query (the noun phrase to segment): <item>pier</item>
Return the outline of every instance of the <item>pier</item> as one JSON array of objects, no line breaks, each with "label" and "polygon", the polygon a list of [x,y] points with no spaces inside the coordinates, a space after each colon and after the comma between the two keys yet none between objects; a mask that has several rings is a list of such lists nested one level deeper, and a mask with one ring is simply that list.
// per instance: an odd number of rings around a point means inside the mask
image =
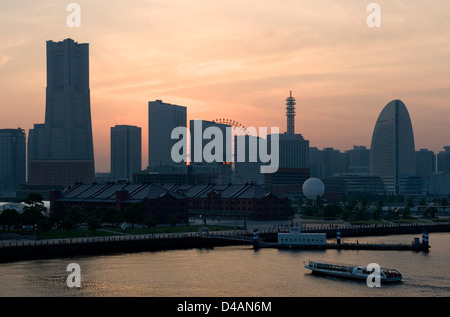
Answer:
[{"label": "pier", "polygon": [[412,244],[392,244],[360,243],[344,243],[340,244],[334,243],[328,243],[321,245],[285,245],[281,246],[276,243],[254,243],[254,249],[267,248],[287,249],[298,250],[324,250],[328,249],[347,250],[383,250],[406,251],[429,252],[430,246],[428,245],[410,243]]}]

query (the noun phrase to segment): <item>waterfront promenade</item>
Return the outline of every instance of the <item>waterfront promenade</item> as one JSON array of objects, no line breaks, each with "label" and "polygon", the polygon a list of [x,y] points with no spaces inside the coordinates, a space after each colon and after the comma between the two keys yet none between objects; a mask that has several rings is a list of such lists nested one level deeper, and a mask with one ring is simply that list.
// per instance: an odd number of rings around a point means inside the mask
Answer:
[{"label": "waterfront promenade", "polygon": [[[214,224],[208,225],[209,231],[178,233],[148,234],[133,235],[127,234],[98,237],[65,238],[57,239],[45,239],[39,240],[20,237],[16,239],[12,236],[3,236],[0,242],[0,262],[45,258],[118,253],[193,248],[209,248],[233,245],[253,245],[253,230],[258,228],[260,241],[270,243],[276,242],[277,232],[287,232],[291,226],[295,226],[295,223],[254,223],[249,221],[246,229],[233,229],[221,231],[214,231]],[[350,237],[403,234],[420,234],[425,231],[429,233],[436,232],[450,232],[450,224],[446,222],[423,222],[425,223],[369,225],[350,225],[341,223],[319,224],[309,223],[298,226],[304,232],[321,232],[327,234],[327,239],[332,239],[336,237],[336,233],[339,229],[342,238]],[[224,221],[219,224],[224,227]]]}]

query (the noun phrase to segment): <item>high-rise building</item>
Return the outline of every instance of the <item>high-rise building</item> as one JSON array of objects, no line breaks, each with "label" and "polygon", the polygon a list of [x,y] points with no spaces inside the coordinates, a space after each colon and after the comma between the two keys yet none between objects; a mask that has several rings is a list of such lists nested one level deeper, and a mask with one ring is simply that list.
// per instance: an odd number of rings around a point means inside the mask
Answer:
[{"label": "high-rise building", "polygon": [[[178,127],[187,128],[187,114],[186,107],[165,103],[160,100],[148,102],[149,111],[148,154],[149,166],[156,166],[173,165],[177,163],[172,158],[171,153],[173,146],[177,143],[182,141],[175,139],[171,139],[172,133],[173,130]],[[186,141],[183,148],[187,149],[187,143]]]},{"label": "high-rise building", "polygon": [[325,177],[324,155],[323,151],[318,149],[317,147],[310,147],[309,150],[309,159],[308,168],[310,169],[310,173],[311,177],[321,178]]},{"label": "high-rise building", "polygon": [[195,119],[197,120],[190,120],[190,144],[191,164],[196,164],[217,163],[222,164],[231,162],[232,157],[232,134],[231,125],[210,121]]},{"label": "high-rise building", "polygon": [[450,174],[450,146],[445,146],[441,152],[440,150],[437,156],[437,168],[438,172],[441,172],[446,174]]},{"label": "high-rise building", "polygon": [[0,129],[0,189],[11,190],[16,190],[20,184],[24,184],[26,180],[26,142],[25,131],[19,128],[17,129]]},{"label": "high-rise building", "polygon": [[370,170],[371,175],[381,177],[388,192],[396,195],[407,192],[407,186],[409,177],[414,176],[416,170],[414,136],[411,120],[407,109],[403,102],[399,100],[393,100],[386,105],[380,114],[376,122],[373,133],[371,145]]},{"label": "high-rise building", "polygon": [[141,133],[141,128],[136,126],[124,125],[116,125],[115,127],[111,127],[111,177],[113,181],[127,181],[132,182],[134,173],[139,173],[142,169]]},{"label": "high-rise building", "polygon": [[434,152],[427,149],[421,149],[415,153],[416,159],[416,175],[421,177],[425,177],[435,172],[436,172],[436,156]]},{"label": "high-rise building", "polygon": [[236,182],[247,183],[252,183],[262,185],[264,184],[264,175],[261,171],[262,163],[259,156],[259,147],[260,137],[249,135],[236,135],[234,138],[234,171]]},{"label": "high-rise building", "polygon": [[90,105],[89,70],[89,44],[79,44],[71,39],[67,39],[59,42],[47,41],[47,76],[45,121],[42,138],[33,136],[32,140],[39,140],[39,144],[32,144],[39,149],[39,158],[33,158],[29,161],[30,171],[30,177],[29,184],[34,185],[60,185],[67,186],[74,182],[90,183],[94,180],[95,174],[93,142]]},{"label": "high-rise building", "polygon": [[33,129],[29,129],[27,149],[27,164],[28,170],[27,175],[27,179],[30,180],[30,162],[36,160],[43,159],[43,146],[44,124],[34,124]]},{"label": "high-rise building", "polygon": [[[285,133],[278,135],[279,139],[279,168],[309,168],[309,140],[307,140],[300,134],[289,134]],[[268,135],[268,148],[271,148],[271,142],[273,133],[272,135]]]},{"label": "high-rise building", "polygon": [[345,153],[344,153],[339,150],[332,147],[327,147],[323,149],[324,167],[324,173],[325,177],[330,177],[337,173],[341,173],[347,170]]},{"label": "high-rise building", "polygon": [[312,177],[317,177],[321,178],[326,177],[330,177],[337,173],[341,173],[346,172],[348,168],[347,159],[347,153],[343,153],[339,150],[332,147],[327,147],[320,150],[316,147],[310,147],[309,150],[309,160],[308,165]]},{"label": "high-rise building", "polygon": [[352,150],[345,151],[347,171],[348,173],[369,174],[370,168],[370,150],[365,147],[367,146],[356,146],[354,145]]}]

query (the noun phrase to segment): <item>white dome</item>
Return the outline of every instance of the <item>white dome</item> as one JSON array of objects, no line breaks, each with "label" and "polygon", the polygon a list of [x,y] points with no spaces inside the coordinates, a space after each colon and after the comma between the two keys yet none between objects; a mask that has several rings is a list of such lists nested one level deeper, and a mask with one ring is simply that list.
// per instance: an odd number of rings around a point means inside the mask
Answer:
[{"label": "white dome", "polygon": [[316,199],[319,195],[321,198],[324,193],[325,189],[325,187],[323,183],[320,179],[316,178],[309,178],[309,179],[305,181],[302,188],[303,192],[304,195],[309,199]]}]

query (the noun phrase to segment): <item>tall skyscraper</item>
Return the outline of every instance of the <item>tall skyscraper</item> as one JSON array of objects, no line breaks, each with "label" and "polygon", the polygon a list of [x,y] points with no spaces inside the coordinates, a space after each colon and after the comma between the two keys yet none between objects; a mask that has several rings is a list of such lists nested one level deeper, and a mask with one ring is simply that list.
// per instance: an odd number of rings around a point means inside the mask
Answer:
[{"label": "tall skyscraper", "polygon": [[290,91],[290,95],[286,100],[286,106],[287,126],[287,134],[295,134],[295,117],[296,113],[295,112],[295,108],[296,102],[294,97],[292,97],[292,91]]},{"label": "tall skyscraper", "polygon": [[413,129],[410,117],[407,109],[403,102],[399,100],[394,100],[387,104],[378,117],[373,133],[371,146],[370,167],[370,171],[371,175],[381,177],[385,185],[387,191],[395,195],[403,193],[407,190],[407,183],[410,177],[415,175],[415,150]]},{"label": "tall skyscraper", "polygon": [[0,129],[0,189],[11,190],[16,190],[20,184],[24,184],[26,180],[26,142],[25,131],[19,128],[17,129]]},{"label": "tall skyscraper", "polygon": [[79,44],[71,39],[66,39],[60,42],[47,41],[47,76],[45,121],[42,138],[39,142],[40,151],[39,158],[30,161],[30,185],[60,185],[67,186],[74,182],[91,183],[94,179],[94,156],[90,104],[89,71],[89,44]]},{"label": "tall skyscraper", "polygon": [[[186,107],[164,103],[160,100],[148,102],[149,112],[148,152],[149,162],[149,166],[153,166],[172,165],[176,164],[173,160],[171,154],[172,148],[174,144],[181,141],[175,139],[171,139],[172,132],[175,128],[180,127],[187,128],[187,114]],[[183,147],[187,149],[187,144]]]},{"label": "tall skyscraper", "polygon": [[124,125],[116,125],[115,127],[111,127],[111,177],[113,181],[127,181],[132,182],[134,173],[139,173],[142,169],[141,136],[141,128],[136,126]]}]

